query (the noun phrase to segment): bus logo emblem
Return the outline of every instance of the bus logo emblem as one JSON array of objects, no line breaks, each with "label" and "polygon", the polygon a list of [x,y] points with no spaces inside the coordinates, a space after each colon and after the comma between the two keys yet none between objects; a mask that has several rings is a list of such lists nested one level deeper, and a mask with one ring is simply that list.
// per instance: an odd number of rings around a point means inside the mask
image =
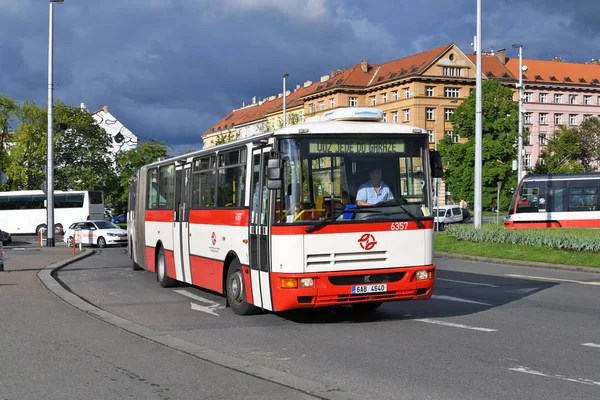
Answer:
[{"label": "bus logo emblem", "polygon": [[215,245],[217,240],[216,238],[216,234],[213,232],[212,231],[211,240],[213,246]]},{"label": "bus logo emblem", "polygon": [[377,242],[372,234],[368,233],[364,233],[361,237],[358,241],[358,242],[362,249],[367,250],[372,250],[377,243]]}]

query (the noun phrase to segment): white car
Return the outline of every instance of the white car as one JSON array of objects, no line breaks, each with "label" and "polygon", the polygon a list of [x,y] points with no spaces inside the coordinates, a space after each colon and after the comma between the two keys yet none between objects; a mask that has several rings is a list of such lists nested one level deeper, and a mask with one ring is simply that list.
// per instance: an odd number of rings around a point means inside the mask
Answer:
[{"label": "white car", "polygon": [[127,231],[119,227],[110,221],[100,220],[93,220],[73,223],[66,231],[64,235],[64,241],[68,246],[72,245],[74,237],[76,246],[81,241],[82,244],[95,245],[102,248],[111,245],[127,245]]}]

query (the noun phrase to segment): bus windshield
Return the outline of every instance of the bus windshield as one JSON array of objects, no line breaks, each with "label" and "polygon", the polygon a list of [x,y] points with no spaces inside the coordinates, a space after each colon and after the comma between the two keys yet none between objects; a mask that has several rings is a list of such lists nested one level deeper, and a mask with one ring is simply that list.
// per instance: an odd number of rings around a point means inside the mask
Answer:
[{"label": "bus windshield", "polygon": [[427,138],[416,137],[355,139],[297,138],[279,140],[279,151],[283,161],[284,171],[283,190],[277,190],[276,201],[275,223],[285,224],[328,219],[334,219],[345,222],[361,220],[370,221],[398,221],[431,216],[431,196],[427,158]]}]

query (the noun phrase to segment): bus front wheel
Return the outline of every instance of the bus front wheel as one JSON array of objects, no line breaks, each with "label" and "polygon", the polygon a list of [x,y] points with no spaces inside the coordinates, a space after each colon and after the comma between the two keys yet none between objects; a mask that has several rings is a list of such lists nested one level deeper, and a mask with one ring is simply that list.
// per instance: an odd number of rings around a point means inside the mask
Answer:
[{"label": "bus front wheel", "polygon": [[161,246],[157,258],[156,270],[157,274],[157,280],[161,286],[161,287],[165,288],[177,286],[177,281],[167,275],[167,267],[165,254],[164,250]]},{"label": "bus front wheel", "polygon": [[226,284],[226,290],[227,300],[234,313],[238,315],[249,315],[257,312],[258,308],[250,304],[246,300],[246,292],[244,284],[243,273],[241,265],[237,258],[231,262],[227,273]]}]

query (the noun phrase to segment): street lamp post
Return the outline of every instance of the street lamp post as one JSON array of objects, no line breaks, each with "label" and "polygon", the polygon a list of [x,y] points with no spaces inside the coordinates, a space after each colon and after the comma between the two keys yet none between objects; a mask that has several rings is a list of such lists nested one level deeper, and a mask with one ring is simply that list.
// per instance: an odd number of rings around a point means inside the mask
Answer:
[{"label": "street lamp post", "polygon": [[522,44],[513,44],[512,47],[519,50],[519,81],[518,85],[519,93],[519,102],[518,139],[518,156],[517,160],[518,170],[518,180],[517,185],[519,184],[523,176],[523,154],[522,156],[523,148],[523,95],[523,73]]},{"label": "street lamp post", "polygon": [[[438,109],[442,106],[450,104],[454,104],[458,103],[458,100],[453,100],[439,104],[435,109],[434,114],[434,149],[437,150],[438,139],[437,138],[437,133]],[[439,194],[440,178],[435,178],[435,200],[436,216],[437,214],[437,209],[439,205]],[[439,222],[436,226],[436,230],[439,230]]]},{"label": "street lamp post", "polygon": [[48,61],[48,121],[47,174],[47,180],[46,184],[47,198],[47,234],[46,245],[49,247],[55,247],[54,228],[54,165],[53,161],[54,156],[53,135],[53,31],[54,3],[63,3],[65,0],[49,0],[49,38]]},{"label": "street lamp post", "polygon": [[286,78],[290,75],[286,73],[286,74],[283,75],[283,127],[286,127]]},{"label": "street lamp post", "polygon": [[482,56],[481,52],[482,44],[482,0],[477,0],[476,49],[476,111],[475,136],[474,189],[474,228],[480,228],[482,224],[482,63]]}]

